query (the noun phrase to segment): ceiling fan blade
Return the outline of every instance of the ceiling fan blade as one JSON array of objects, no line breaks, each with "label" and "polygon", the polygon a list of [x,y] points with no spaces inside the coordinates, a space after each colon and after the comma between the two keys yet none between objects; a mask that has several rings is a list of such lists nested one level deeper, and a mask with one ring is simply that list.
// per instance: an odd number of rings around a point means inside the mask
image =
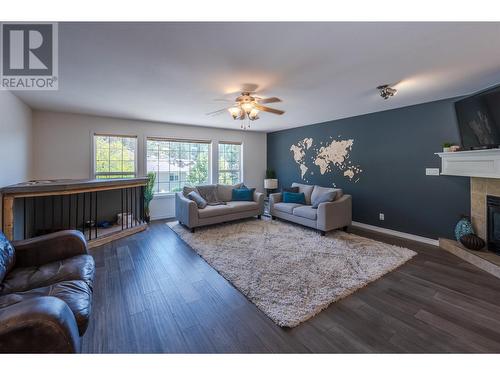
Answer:
[{"label": "ceiling fan blade", "polygon": [[271,103],[281,102],[281,99],[280,99],[276,97],[269,97],[271,98],[258,99],[258,102],[262,104]]},{"label": "ceiling fan blade", "polygon": [[217,99],[213,99],[214,101],[225,102],[229,102],[233,103],[234,101],[234,100],[219,98],[215,98]]},{"label": "ceiling fan blade", "polygon": [[228,108],[222,108],[224,109],[220,109],[212,112],[206,113],[207,116],[214,116],[222,113],[228,110]]},{"label": "ceiling fan blade", "polygon": [[257,103],[254,103],[254,107],[259,110],[262,111],[271,113],[279,115],[281,115],[285,113],[284,111],[268,107],[267,106],[263,106]]}]

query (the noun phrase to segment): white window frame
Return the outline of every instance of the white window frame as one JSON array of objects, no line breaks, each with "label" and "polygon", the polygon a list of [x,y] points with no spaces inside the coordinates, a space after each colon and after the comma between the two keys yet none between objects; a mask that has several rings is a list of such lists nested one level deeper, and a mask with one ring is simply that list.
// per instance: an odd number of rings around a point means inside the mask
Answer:
[{"label": "white window frame", "polygon": [[[134,178],[139,175],[138,166],[139,165],[138,160],[139,151],[138,148],[139,144],[138,140],[138,136],[134,134],[118,134],[94,132],[95,133],[91,133],[92,143],[91,141],[92,146],[91,155],[92,164],[91,169],[91,178],[97,179],[98,177],[96,170],[96,136],[111,137],[133,138],[135,140],[134,161],[134,176],[128,178]],[[118,174],[116,175],[123,174],[123,172],[111,172],[106,175]]]},{"label": "white window frame", "polygon": [[[208,144],[208,184],[212,184],[213,178],[212,173],[213,169],[212,165],[213,141],[208,139],[196,139],[180,138],[148,135],[144,137],[144,153],[143,151],[144,158],[143,162],[144,172],[146,176],[149,171],[147,166],[148,160],[148,141],[153,140],[171,142],[197,143]],[[171,192],[161,193],[157,192],[153,195],[158,198],[165,197],[173,197],[175,194],[175,192]],[[155,183],[159,183],[156,180]]]},{"label": "white window frame", "polygon": [[242,142],[234,141],[219,141],[217,147],[217,183],[220,183],[220,176],[221,172],[230,172],[233,170],[219,170],[220,164],[219,165],[220,160],[220,146],[223,145],[236,145],[240,146],[239,165],[239,177],[240,181],[238,182],[243,182],[243,144]]}]

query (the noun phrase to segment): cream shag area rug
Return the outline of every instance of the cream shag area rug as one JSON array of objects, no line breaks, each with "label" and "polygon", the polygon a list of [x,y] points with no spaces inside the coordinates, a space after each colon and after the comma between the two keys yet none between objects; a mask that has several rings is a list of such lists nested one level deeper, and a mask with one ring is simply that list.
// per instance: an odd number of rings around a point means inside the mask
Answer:
[{"label": "cream shag area rug", "polygon": [[277,324],[284,327],[294,327],[315,315],[332,303],[350,294],[401,265],[417,254],[413,251],[340,231],[333,231],[322,237],[317,231],[281,221],[251,220],[242,221],[200,228],[193,233],[176,222],[168,224],[174,231],[216,270]]}]

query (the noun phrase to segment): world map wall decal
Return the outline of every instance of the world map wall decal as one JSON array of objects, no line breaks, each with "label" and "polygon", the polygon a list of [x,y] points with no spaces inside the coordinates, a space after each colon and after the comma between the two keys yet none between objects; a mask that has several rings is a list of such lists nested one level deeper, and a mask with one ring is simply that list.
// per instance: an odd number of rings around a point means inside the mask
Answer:
[{"label": "world map wall decal", "polygon": [[359,175],[362,171],[359,165],[354,165],[350,159],[350,154],[354,143],[354,139],[341,139],[339,135],[337,140],[330,137],[329,141],[325,142],[320,142],[319,145],[315,146],[313,138],[305,138],[290,146],[294,161],[298,164],[300,172],[301,178],[304,182],[309,182],[307,177],[314,174],[314,169],[318,168],[322,176],[326,173],[331,173],[336,169],[343,173],[343,176],[356,183],[359,181]]}]

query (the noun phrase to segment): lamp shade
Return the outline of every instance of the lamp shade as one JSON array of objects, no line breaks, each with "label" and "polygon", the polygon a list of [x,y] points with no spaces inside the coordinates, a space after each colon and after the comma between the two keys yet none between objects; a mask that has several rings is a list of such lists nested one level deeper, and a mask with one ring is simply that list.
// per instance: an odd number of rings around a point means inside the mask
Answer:
[{"label": "lamp shade", "polygon": [[278,180],[276,179],[264,179],[264,188],[267,189],[277,189],[278,187]]}]

